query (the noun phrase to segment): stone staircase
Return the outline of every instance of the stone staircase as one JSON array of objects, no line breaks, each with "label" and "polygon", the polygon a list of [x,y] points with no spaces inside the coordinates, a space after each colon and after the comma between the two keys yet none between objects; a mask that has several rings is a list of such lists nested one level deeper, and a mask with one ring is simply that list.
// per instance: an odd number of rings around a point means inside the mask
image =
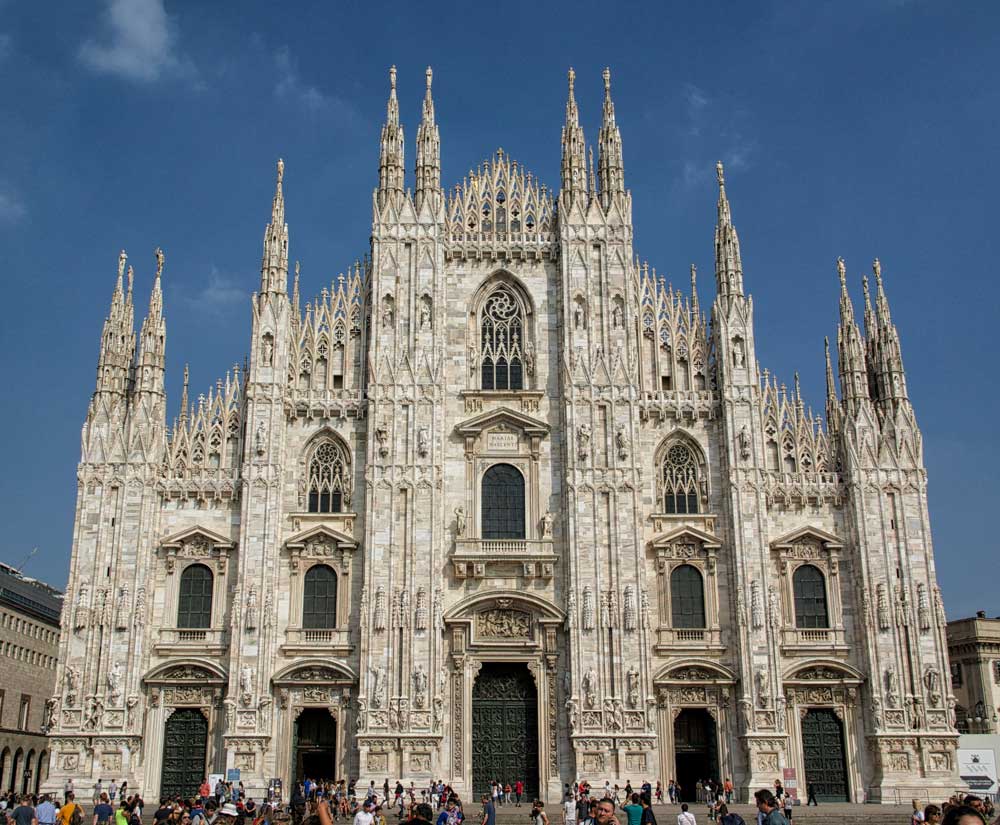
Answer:
[{"label": "stone staircase", "polygon": [[[877,825],[909,825],[910,805],[889,805],[838,803],[822,803],[818,806],[795,806],[791,825],[849,825],[853,823],[873,823]],[[520,807],[502,806],[497,809],[497,825],[529,825],[530,805]],[[658,825],[676,825],[680,805],[654,805],[653,809]],[[750,805],[733,803],[728,810],[739,814],[748,825],[756,825],[756,808]],[[715,825],[708,817],[706,804],[689,803],[689,811],[695,815],[697,825]],[[560,805],[545,805],[551,825],[564,825]],[[479,825],[479,804],[466,807],[467,821],[474,825]],[[627,817],[620,809],[617,814],[620,825],[627,825]]]}]

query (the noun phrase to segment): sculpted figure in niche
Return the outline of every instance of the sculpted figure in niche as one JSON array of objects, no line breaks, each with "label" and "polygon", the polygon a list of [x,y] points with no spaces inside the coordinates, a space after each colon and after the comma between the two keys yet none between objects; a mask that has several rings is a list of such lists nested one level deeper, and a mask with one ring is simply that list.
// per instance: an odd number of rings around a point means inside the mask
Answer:
[{"label": "sculpted figure in niche", "polygon": [[543,537],[551,537],[552,535],[554,520],[554,514],[550,511],[546,511],[541,518],[542,534]]},{"label": "sculpted figure in niche", "polygon": [[426,706],[428,679],[422,664],[418,664],[413,674],[414,702],[415,708],[422,709]]},{"label": "sculpted figure in niche", "polygon": [[616,430],[615,439],[616,446],[619,459],[624,460],[628,459],[628,444],[624,425],[619,425]]},{"label": "sculpted figure in niche", "polygon": [[426,427],[422,427],[418,429],[417,440],[417,448],[420,456],[426,458],[429,452],[429,429]]},{"label": "sculpted figure in niche", "polygon": [[455,509],[456,536],[462,537],[465,535],[466,527],[466,515],[464,507],[460,506]]},{"label": "sculpted figure in niche", "polygon": [[385,668],[381,666],[371,668],[372,682],[372,698],[371,703],[373,708],[382,708],[385,697],[385,687],[386,673]]},{"label": "sculpted figure in niche", "polygon": [[244,626],[246,630],[251,631],[256,629],[257,621],[257,595],[255,586],[251,586],[247,596],[245,610],[245,622]]},{"label": "sculpted figure in niche", "polygon": [[929,701],[932,707],[937,707],[941,699],[941,680],[940,675],[936,668],[932,667],[925,672],[924,683],[929,695]]},{"label": "sculpted figure in niche", "polygon": [[737,337],[733,342],[733,352],[734,366],[737,368],[743,368],[745,361],[745,354],[743,340]]},{"label": "sculpted figure in niche", "polygon": [[575,328],[579,329],[583,327],[585,319],[584,309],[581,301],[578,300],[575,304],[574,315],[574,324]]},{"label": "sculpted figure in niche", "polygon": [[375,431],[376,439],[380,456],[384,458],[388,455],[389,449],[388,443],[389,435],[388,425],[383,421],[378,424]]},{"label": "sculpted figure in niche", "polygon": [[535,352],[533,344],[530,341],[525,344],[524,353],[524,359],[525,371],[528,376],[534,376],[534,370]]},{"label": "sculpted figure in niche", "polygon": [[627,688],[627,694],[629,706],[633,708],[637,708],[639,701],[639,681],[640,675],[638,671],[634,669],[630,669],[626,674]]},{"label": "sculpted figure in niche", "polygon": [[109,694],[109,699],[113,705],[118,705],[122,698],[122,673],[120,663],[116,661],[107,674],[107,683]]},{"label": "sculpted figure in niche", "polygon": [[623,311],[620,305],[616,303],[612,311],[612,319],[613,327],[617,329],[623,327]]},{"label": "sculpted figure in niche", "polygon": [[425,328],[429,326],[431,321],[431,312],[429,304],[429,298],[425,298],[420,309],[420,327]]},{"label": "sculpted figure in niche", "polygon": [[596,700],[597,676],[596,672],[591,668],[585,673],[582,685],[584,693],[585,706],[589,708],[594,708]]},{"label": "sculpted figure in niche", "polygon": [[274,345],[272,337],[266,333],[263,337],[261,350],[262,354],[262,362],[263,366],[272,366],[273,360]]},{"label": "sculpted figure in niche", "polygon": [[256,430],[255,437],[255,450],[258,456],[263,456],[266,448],[266,433],[264,423],[260,422]]},{"label": "sculpted figure in niche", "polygon": [[591,427],[587,424],[580,424],[577,429],[577,439],[578,457],[582,460],[586,460],[589,454],[589,446],[591,438]]},{"label": "sculpted figure in niche", "polygon": [[470,372],[475,373],[478,366],[478,349],[474,346],[469,346],[469,354],[468,358],[470,367]]},{"label": "sculpted figure in niche", "polygon": [[249,706],[252,699],[253,685],[252,687],[253,677],[253,670],[248,664],[244,664],[240,669],[239,686],[240,684],[241,701],[244,706]]}]

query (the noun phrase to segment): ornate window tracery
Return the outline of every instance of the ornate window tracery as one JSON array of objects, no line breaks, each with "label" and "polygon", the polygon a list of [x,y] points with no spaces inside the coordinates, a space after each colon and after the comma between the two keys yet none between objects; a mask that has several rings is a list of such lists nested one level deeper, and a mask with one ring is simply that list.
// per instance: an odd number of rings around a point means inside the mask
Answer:
[{"label": "ornate window tracery", "polygon": [[350,457],[342,446],[332,439],[325,439],[316,446],[308,466],[308,511],[314,513],[338,513],[350,506]]},{"label": "ornate window tracery", "polygon": [[796,627],[800,629],[829,628],[829,622],[826,595],[825,578],[822,572],[814,565],[806,564],[798,567],[793,574],[793,585]]},{"label": "ornate window tracery", "polygon": [[664,512],[668,514],[693,514],[699,512],[698,499],[698,463],[692,449],[682,442],[675,442],[668,447],[661,460],[659,475],[663,500]]},{"label": "ornate window tracery", "polygon": [[207,629],[211,627],[211,621],[213,590],[213,575],[210,569],[202,564],[192,564],[185,568],[181,576],[179,592],[177,627],[183,629]]},{"label": "ornate window tracery", "polygon": [[703,581],[701,574],[692,564],[682,564],[674,569],[670,577],[671,603],[671,623],[674,628],[702,629],[706,627],[705,605]]},{"label": "ornate window tracery", "polygon": [[520,390],[524,388],[524,314],[520,303],[510,288],[505,285],[500,285],[492,291],[485,301],[480,316],[481,386],[482,390]]}]

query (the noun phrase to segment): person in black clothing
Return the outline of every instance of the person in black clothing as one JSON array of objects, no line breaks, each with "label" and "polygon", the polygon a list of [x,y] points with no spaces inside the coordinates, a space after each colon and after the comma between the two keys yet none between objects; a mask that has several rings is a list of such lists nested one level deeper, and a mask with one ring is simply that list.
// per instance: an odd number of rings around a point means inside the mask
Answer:
[{"label": "person in black clothing", "polygon": [[641,825],[658,825],[651,806],[651,794],[645,793],[640,796],[640,801],[642,808]]},{"label": "person in black clothing", "polygon": [[814,785],[810,783],[807,786],[807,806],[812,805],[818,806],[818,802],[816,797]]}]

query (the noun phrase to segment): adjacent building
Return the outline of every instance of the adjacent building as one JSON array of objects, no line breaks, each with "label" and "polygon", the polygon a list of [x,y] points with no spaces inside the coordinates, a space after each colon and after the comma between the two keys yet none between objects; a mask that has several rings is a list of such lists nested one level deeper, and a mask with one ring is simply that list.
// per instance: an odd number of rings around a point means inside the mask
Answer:
[{"label": "adjacent building", "polygon": [[951,687],[956,699],[956,727],[962,734],[981,734],[996,733],[1000,706],[1000,617],[987,618],[985,611],[978,611],[975,617],[950,621],[947,625],[947,634]]},{"label": "adjacent building", "polygon": [[956,743],[943,611],[933,560],[921,435],[908,394],[900,343],[877,259],[857,318],[842,260],[829,277],[841,294],[835,358],[816,341],[815,367],[826,373],[826,420],[757,362],[756,341],[788,332],[756,327],[750,285],[764,291],[768,280],[744,269],[723,167],[719,166],[713,302],[703,308],[692,267],[689,293],[672,288],[635,254],[630,194],[608,71],[595,159],[580,123],[572,70],[562,130],[560,181],[551,188],[500,149],[452,188],[444,189],[430,69],[408,185],[394,68],[379,153],[368,254],[304,303],[297,264],[290,290],[284,164],[279,161],[259,280],[249,306],[249,359],[193,401],[185,378],[179,415],[167,426],[163,253],[158,250],[148,313],[135,335],[133,273],[123,252],[101,339],[96,388],[83,427],[70,588],[60,652],[51,783],[124,777],[148,797],[193,792],[206,774],[237,767],[249,792],[260,794],[270,778],[356,778],[361,782],[448,780],[467,798],[499,778],[556,801],[565,781],[679,780],[689,794],[700,777],[732,777],[744,799],[791,768],[824,799],[876,799],[910,786],[945,797],[956,785]]},{"label": "adjacent building", "polygon": [[51,697],[55,691],[62,602],[62,593],[46,584],[23,575],[16,569],[0,562],[0,667],[2,671],[0,682],[0,791],[36,792],[47,777],[50,747],[46,735],[51,725]]}]

